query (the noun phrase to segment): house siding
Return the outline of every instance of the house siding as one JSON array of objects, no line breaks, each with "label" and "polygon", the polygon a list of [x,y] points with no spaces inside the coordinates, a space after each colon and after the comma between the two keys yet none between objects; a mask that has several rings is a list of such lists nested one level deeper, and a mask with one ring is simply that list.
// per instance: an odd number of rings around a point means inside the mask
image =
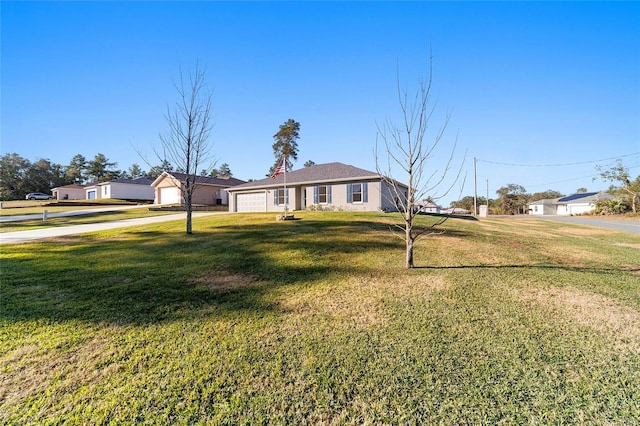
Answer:
[{"label": "house siding", "polygon": [[130,199],[133,200],[154,200],[154,190],[150,185],[118,183],[111,183],[108,185],[104,185],[104,187],[108,188],[107,195],[103,194],[102,198]]},{"label": "house siding", "polygon": [[55,199],[60,200],[81,200],[86,199],[86,191],[83,186],[75,185],[70,185],[68,186],[64,186],[52,189],[52,193]]},{"label": "house siding", "polygon": [[592,211],[595,207],[595,203],[569,203],[565,204],[559,204],[557,207],[557,215],[576,215],[588,213]]}]

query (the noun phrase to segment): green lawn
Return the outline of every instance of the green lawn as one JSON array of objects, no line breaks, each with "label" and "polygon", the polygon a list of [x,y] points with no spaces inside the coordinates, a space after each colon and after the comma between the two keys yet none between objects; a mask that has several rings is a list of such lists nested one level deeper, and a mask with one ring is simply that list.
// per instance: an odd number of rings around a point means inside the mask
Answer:
[{"label": "green lawn", "polygon": [[194,235],[185,235],[183,221],[62,238],[56,241],[2,246],[0,320],[0,424],[384,424],[637,424],[640,414],[640,235],[531,219],[484,219],[478,222],[449,220],[446,234],[419,240],[416,249],[416,269],[404,270],[403,241],[391,235],[388,224],[392,216],[383,214],[311,212],[296,214],[301,220],[276,223],[273,214],[215,215],[194,220]]}]

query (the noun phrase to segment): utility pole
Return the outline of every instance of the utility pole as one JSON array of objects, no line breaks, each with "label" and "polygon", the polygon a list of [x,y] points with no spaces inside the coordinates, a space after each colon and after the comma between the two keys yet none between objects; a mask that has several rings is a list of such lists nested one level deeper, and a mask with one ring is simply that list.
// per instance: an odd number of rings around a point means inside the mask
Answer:
[{"label": "utility pole", "polygon": [[476,165],[477,161],[476,157],[473,158],[474,170],[474,217],[477,217],[477,169]]},{"label": "utility pole", "polygon": [[487,213],[486,211],[487,217],[489,214],[489,183],[487,178],[486,180],[486,203]]}]

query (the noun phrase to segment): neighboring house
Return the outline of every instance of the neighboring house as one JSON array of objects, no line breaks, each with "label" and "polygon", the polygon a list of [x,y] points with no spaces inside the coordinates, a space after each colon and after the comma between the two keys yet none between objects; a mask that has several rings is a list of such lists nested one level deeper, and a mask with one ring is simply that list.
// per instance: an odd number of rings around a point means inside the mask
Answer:
[{"label": "neighboring house", "polygon": [[594,209],[597,201],[612,199],[613,196],[604,192],[590,192],[586,193],[579,193],[560,198],[539,200],[528,204],[530,214],[537,215],[577,215],[589,213]]},{"label": "neighboring house", "polygon": [[84,200],[86,197],[85,185],[79,185],[73,184],[54,188],[52,190],[52,194],[54,199],[59,200]]},{"label": "neighboring house", "polygon": [[556,203],[559,198],[553,199],[543,199],[532,202],[528,204],[529,213],[533,215],[556,215],[557,213]]},{"label": "neighboring house", "polygon": [[[192,201],[193,204],[213,205],[228,205],[226,189],[245,183],[245,181],[230,177],[226,178],[222,178],[201,176],[196,176],[196,187],[193,194]],[[154,199],[156,204],[176,204],[180,205],[184,204],[184,200],[182,190],[182,186],[186,179],[187,175],[183,173],[164,172],[150,184],[154,192]]]},{"label": "neighboring house", "polygon": [[416,203],[419,208],[419,211],[429,213],[435,213],[439,214],[442,210],[441,206],[431,202],[420,202]]},{"label": "neighboring house", "polygon": [[449,208],[441,211],[441,213],[449,215],[467,215],[471,214],[471,211],[467,209],[456,207],[454,208]]},{"label": "neighboring house", "polygon": [[[227,189],[229,196],[229,212],[279,212],[284,210],[286,202],[288,210],[304,210],[308,208],[331,209],[354,211],[381,211],[395,210],[394,200],[396,193],[392,185],[384,181],[380,174],[341,163],[319,164],[286,173],[286,192],[285,188],[285,174],[250,182]],[[405,184],[395,183],[402,196],[406,197],[407,188]]]},{"label": "neighboring house", "polygon": [[141,177],[134,179],[117,179],[105,182],[98,183],[85,186],[86,199],[110,199],[133,200],[145,200],[149,201],[154,200],[154,189],[150,186],[154,179]]}]

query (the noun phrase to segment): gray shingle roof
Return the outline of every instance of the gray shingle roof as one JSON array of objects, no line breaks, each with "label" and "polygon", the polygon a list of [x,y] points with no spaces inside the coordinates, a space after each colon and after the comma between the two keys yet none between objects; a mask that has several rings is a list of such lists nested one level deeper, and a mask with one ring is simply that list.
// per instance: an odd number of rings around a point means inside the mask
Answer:
[{"label": "gray shingle roof", "polygon": [[554,205],[568,203],[575,203],[594,202],[600,200],[605,200],[613,198],[613,196],[605,192],[590,192],[586,193],[578,193],[558,198],[538,200],[537,201],[526,203],[529,205],[542,205],[540,204]]},{"label": "gray shingle roof", "polygon": [[[286,182],[291,185],[341,181],[347,181],[369,179],[378,179],[381,177],[378,173],[337,162],[321,164],[292,171],[286,173]],[[284,185],[284,175],[280,174],[273,179],[269,177],[259,180],[250,182],[230,188],[230,191],[255,188],[276,187]]]},{"label": "gray shingle roof", "polygon": [[[245,181],[231,177],[227,178],[223,178],[203,176],[196,176],[196,183],[203,185],[212,185],[226,187],[230,187],[243,184],[245,183]],[[171,172],[166,172],[170,175],[182,182],[186,180],[187,175],[183,173]]]},{"label": "gray shingle roof", "polygon": [[137,177],[139,178],[131,179],[123,178],[115,179],[104,183],[115,183],[136,184],[145,185],[147,186],[151,184],[154,180],[154,179],[142,177]]}]

